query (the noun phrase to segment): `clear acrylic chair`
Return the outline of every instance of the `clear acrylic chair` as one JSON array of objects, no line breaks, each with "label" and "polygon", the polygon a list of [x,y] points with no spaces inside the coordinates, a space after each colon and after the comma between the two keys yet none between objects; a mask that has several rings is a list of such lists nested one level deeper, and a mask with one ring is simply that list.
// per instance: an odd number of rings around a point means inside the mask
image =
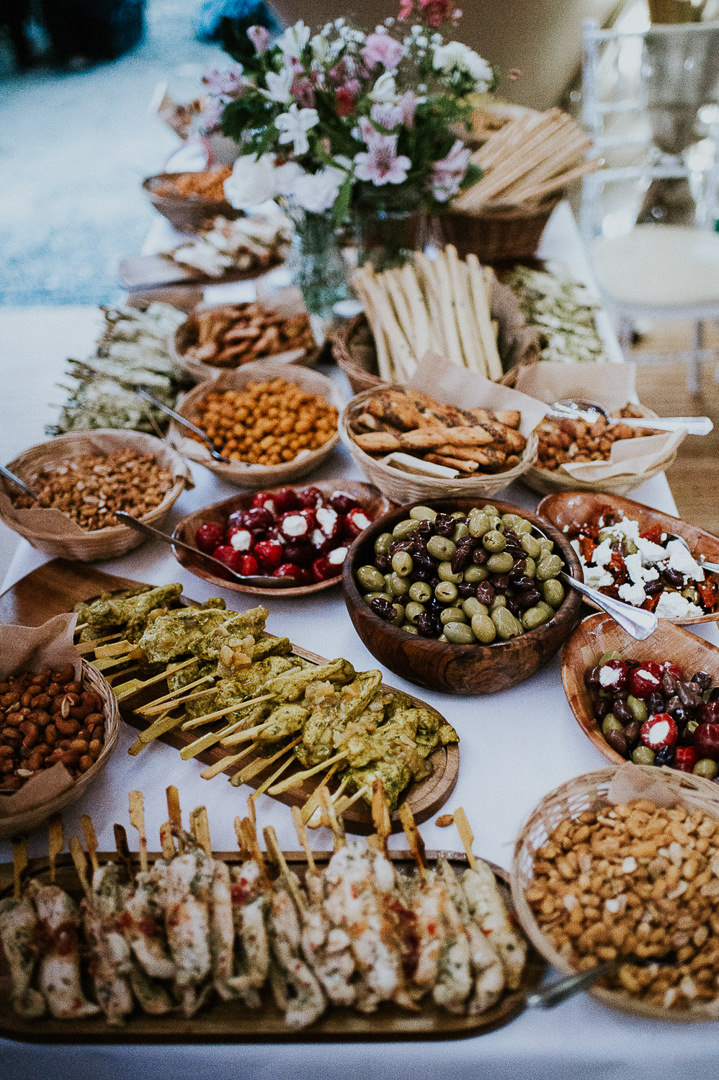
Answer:
[{"label": "clear acrylic chair", "polygon": [[604,167],[584,178],[580,221],[597,282],[607,307],[614,313],[622,346],[629,347],[635,325],[642,320],[688,320],[693,326],[692,349],[683,357],[689,360],[687,386],[692,393],[699,392],[701,360],[708,355],[704,347],[704,323],[719,318],[719,65],[719,22],[657,25],[645,30],[602,29],[594,19],[583,22],[582,121],[593,137],[593,153],[604,159]]}]

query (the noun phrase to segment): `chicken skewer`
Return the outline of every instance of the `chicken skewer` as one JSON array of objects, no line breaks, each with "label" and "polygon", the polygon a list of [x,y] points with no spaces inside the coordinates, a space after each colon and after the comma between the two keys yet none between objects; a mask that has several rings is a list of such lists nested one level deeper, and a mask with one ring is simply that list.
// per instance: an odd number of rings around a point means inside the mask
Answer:
[{"label": "chicken skewer", "polygon": [[11,995],[12,1006],[17,1015],[27,1019],[36,1019],[46,1012],[45,1000],[42,994],[32,986],[37,960],[38,920],[32,903],[28,897],[23,895],[22,876],[27,866],[27,843],[24,837],[13,841],[13,857],[14,889],[13,896],[0,900],[0,940],[9,968],[12,988]]}]

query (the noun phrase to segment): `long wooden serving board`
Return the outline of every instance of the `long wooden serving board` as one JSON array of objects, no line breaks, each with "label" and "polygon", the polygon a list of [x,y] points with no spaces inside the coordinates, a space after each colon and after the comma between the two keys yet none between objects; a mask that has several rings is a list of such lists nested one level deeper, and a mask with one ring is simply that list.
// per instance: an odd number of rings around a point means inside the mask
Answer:
[{"label": "long wooden serving board", "polygon": [[[32,1022],[12,1012],[7,964],[0,948],[0,1035],[17,1040],[42,1043],[156,1043],[340,1041],[351,1040],[367,1041],[457,1038],[483,1034],[505,1025],[523,1010],[526,994],[536,988],[544,972],[545,963],[530,945],[521,985],[516,991],[507,991],[491,1009],[479,1016],[452,1015],[429,1002],[412,1013],[390,1003],[381,1005],[378,1011],[369,1015],[332,1005],[311,1027],[298,1031],[288,1029],[281,1012],[266,992],[259,1010],[250,1010],[240,1002],[223,1002],[214,997],[211,1005],[189,1019],[174,1014],[156,1017],[137,1012],[121,1028],[108,1026],[103,1017],[64,1021],[46,1017]],[[74,866],[68,855],[60,855],[56,862],[56,882],[78,900],[82,895]],[[427,851],[427,862],[446,857],[458,874],[468,866],[464,854]],[[496,877],[507,909],[513,913],[507,872],[489,862]],[[12,889],[13,865],[4,863],[0,867],[0,897]],[[288,852],[284,857],[301,879],[307,864],[304,853]],[[46,879],[48,859],[34,859],[29,862],[28,874]],[[389,852],[399,871],[410,871],[414,864],[406,852]],[[241,860],[237,853],[216,853],[231,866]],[[332,853],[314,853],[314,860],[320,868],[327,863]],[[97,853],[101,863],[116,858],[115,853]]]},{"label": "long wooden serving board", "polygon": [[[71,611],[78,602],[89,600],[101,593],[131,588],[140,584],[136,581],[108,574],[91,566],[56,558],[28,574],[0,596],[0,622],[36,626],[61,613]],[[428,759],[432,769],[428,777],[409,786],[403,796],[418,823],[433,816],[448,799],[456,784],[459,766],[459,749],[456,743],[435,750]],[[347,809],[343,816],[346,828],[352,832],[367,833],[373,830],[369,806],[360,801]],[[275,797],[287,805],[304,805],[321,779],[321,775]],[[195,740],[202,731],[184,732],[177,728],[162,736],[161,741],[179,749]],[[144,730],[148,725],[148,720],[134,711],[131,699],[121,709],[123,720],[139,730]],[[217,745],[196,756],[196,760],[209,765],[218,761],[227,753]],[[314,663],[324,663],[325,658],[293,644],[292,652]],[[253,776],[247,783],[254,788],[258,788],[276,767],[276,763]],[[391,816],[392,831],[401,831],[401,824],[398,814],[394,812]],[[419,699],[406,695],[414,704],[428,709],[438,715],[437,711]],[[163,692],[164,682],[155,685],[153,696],[158,697]],[[230,777],[240,766],[233,766],[225,772]],[[152,753],[152,747],[148,746],[141,753]],[[247,765],[252,759],[248,757],[242,764]],[[383,684],[384,690],[393,690]],[[135,708],[140,703],[134,699]]]}]

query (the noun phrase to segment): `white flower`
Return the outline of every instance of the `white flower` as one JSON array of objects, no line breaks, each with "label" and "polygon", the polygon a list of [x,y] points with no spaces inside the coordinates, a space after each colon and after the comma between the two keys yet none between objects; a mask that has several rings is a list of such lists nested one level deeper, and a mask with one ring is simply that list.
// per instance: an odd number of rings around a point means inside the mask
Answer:
[{"label": "white flower", "polygon": [[310,108],[299,109],[296,103],[293,103],[287,112],[280,114],[275,120],[275,125],[280,133],[278,142],[282,144],[293,143],[294,153],[300,156],[309,150],[309,144],[306,133],[319,122],[319,116],[317,110]]},{"label": "white flower", "polygon": [[317,34],[311,38],[310,45],[313,61],[314,64],[321,65],[325,63],[329,54],[329,44],[327,38],[321,34]]},{"label": "white flower", "polygon": [[370,99],[374,102],[395,103],[398,99],[397,91],[394,76],[388,72],[384,72],[375,82],[369,94]]},{"label": "white flower", "polygon": [[341,185],[347,174],[342,170],[328,166],[316,173],[303,172],[295,181],[288,196],[291,202],[298,207],[308,212],[315,213],[324,213],[334,205]]},{"label": "white flower", "polygon": [[278,40],[277,43],[283,54],[286,63],[290,64],[291,60],[297,60],[308,43],[310,38],[310,28],[305,24],[303,20],[299,20],[297,23],[287,29]]},{"label": "white flower", "polygon": [[433,66],[435,70],[448,74],[455,72],[467,74],[475,81],[476,92],[483,92],[489,89],[493,80],[493,72],[489,63],[472,49],[459,41],[451,41],[435,49],[433,59]]},{"label": "white flower", "polygon": [[267,90],[261,90],[260,92],[272,101],[282,104],[287,104],[293,100],[291,89],[294,78],[294,74],[290,68],[284,68],[281,72],[277,73],[271,72],[267,73],[266,78]]},{"label": "white flower", "polygon": [[276,173],[281,171],[275,168],[275,157],[270,154],[266,154],[257,159],[249,155],[239,156],[234,164],[232,174],[224,183],[225,197],[233,207],[241,209],[258,205],[267,200],[273,198],[276,193]]}]

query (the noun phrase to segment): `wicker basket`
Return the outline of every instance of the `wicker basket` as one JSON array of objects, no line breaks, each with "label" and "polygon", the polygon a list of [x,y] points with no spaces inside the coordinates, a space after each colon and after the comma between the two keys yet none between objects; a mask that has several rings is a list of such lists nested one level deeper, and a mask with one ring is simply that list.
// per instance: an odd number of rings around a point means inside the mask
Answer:
[{"label": "wicker basket", "polygon": [[[69,460],[93,453],[107,454],[123,449],[135,449],[138,454],[151,454],[164,467],[173,473],[174,483],[158,506],[141,519],[150,524],[160,525],[184,489],[193,485],[190,469],[182,457],[165,441],[145,433],[126,430],[97,429],[93,431],[69,433],[29,448],[11,462],[8,469],[32,486],[34,478],[45,468],[54,468]],[[82,530],[71,518],[55,509],[15,509],[11,498],[16,492],[10,483],[0,479],[0,520],[46,555],[88,562],[121,556],[144,542],[143,536],[126,525],[117,525],[93,531]]]},{"label": "wicker basket", "polygon": [[146,178],[142,184],[142,188],[154,208],[161,214],[180,232],[193,233],[198,231],[215,217],[220,216],[232,220],[244,216],[243,211],[237,209],[225,200],[213,200],[204,195],[196,194],[185,195],[181,194],[172,195],[160,193],[156,188],[171,183],[177,174],[162,173]]},{"label": "wicker basket", "polygon": [[370,481],[388,498],[398,504],[464,496],[480,499],[491,497],[503,490],[514,480],[522,476],[531,465],[536,455],[537,447],[536,435],[530,434],[519,463],[513,468],[497,474],[453,479],[415,475],[392,466],[365,453],[356,443],[351,434],[350,423],[353,418],[364,410],[364,403],[376,391],[374,386],[352,398],[340,415],[339,426],[340,437],[349,450],[355,463]]},{"label": "wicker basket", "polygon": [[535,207],[504,208],[495,210],[487,209],[481,214],[468,214],[449,211],[442,216],[441,223],[445,241],[454,245],[462,258],[474,252],[482,263],[495,263],[513,259],[530,257],[536,255],[546,223],[562,197],[557,196],[546,200]]},{"label": "wicker basket", "polygon": [[97,693],[102,700],[102,710],[105,716],[105,739],[101,753],[91,767],[83,773],[66,789],[46,802],[16,814],[0,816],[0,839],[22,834],[38,827],[81,797],[89,786],[106,766],[118,740],[119,735],[120,717],[117,701],[110,685],[100,672],[89,662],[82,660],[82,682],[84,687]]},{"label": "wicker basket", "polygon": [[[636,772],[638,789],[653,782],[660,784],[666,806],[677,802],[690,810],[698,809],[714,818],[719,818],[719,787],[708,780],[671,769],[626,764],[618,768],[607,768],[572,779],[545,796],[533,811],[522,828],[515,844],[511,876],[511,888],[514,907],[523,929],[534,946],[545,959],[563,973],[569,975],[575,970],[542,931],[526,898],[526,891],[533,882],[535,855],[555,828],[564,820],[611,804],[610,787],[618,772],[628,769]],[[619,991],[595,987],[589,992],[604,1004],[631,1014],[654,1019],[687,1021],[710,1020],[716,1021],[719,1017],[717,1001],[683,1010],[663,1009]]]}]

